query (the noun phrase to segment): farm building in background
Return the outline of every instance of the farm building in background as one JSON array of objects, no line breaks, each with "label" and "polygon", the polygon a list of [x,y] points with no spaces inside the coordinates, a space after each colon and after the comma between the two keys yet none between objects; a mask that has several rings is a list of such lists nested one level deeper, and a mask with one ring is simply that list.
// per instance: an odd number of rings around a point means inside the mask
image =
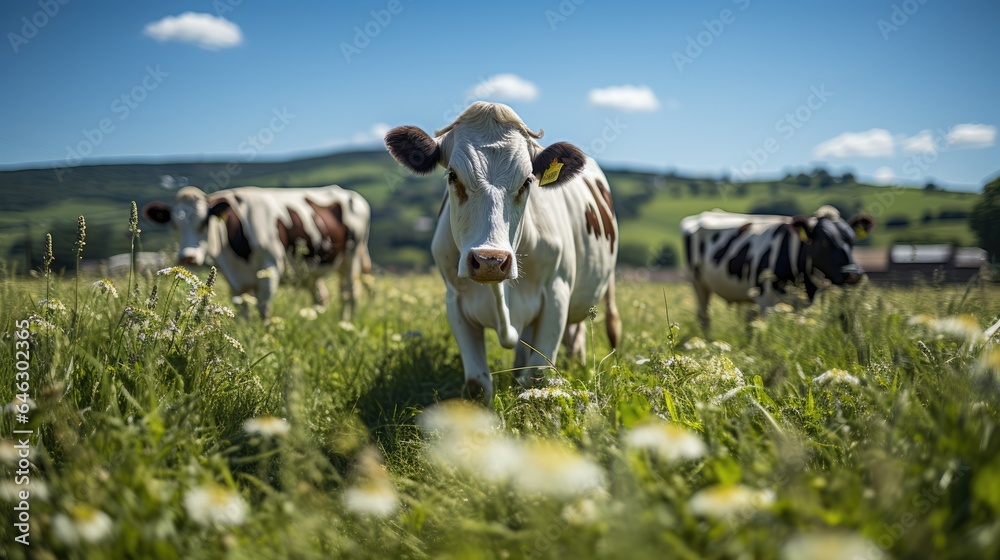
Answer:
[{"label": "farm building in background", "polygon": [[871,282],[883,284],[910,285],[917,281],[966,283],[988,265],[988,256],[986,251],[977,247],[960,247],[950,244],[929,244],[923,245],[899,244],[891,246],[889,250],[868,248],[859,248],[854,251],[855,260],[866,272]]}]

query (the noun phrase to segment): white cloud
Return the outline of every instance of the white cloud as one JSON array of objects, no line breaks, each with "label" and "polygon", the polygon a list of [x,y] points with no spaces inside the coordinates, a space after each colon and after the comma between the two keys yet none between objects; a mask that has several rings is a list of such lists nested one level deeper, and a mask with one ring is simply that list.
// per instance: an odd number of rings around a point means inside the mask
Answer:
[{"label": "white cloud", "polygon": [[907,153],[935,153],[937,150],[935,146],[934,138],[932,132],[928,129],[924,129],[914,136],[909,137],[903,136],[900,141],[903,151]]},{"label": "white cloud", "polygon": [[985,148],[994,145],[997,132],[997,126],[971,123],[957,124],[948,132],[947,139],[951,147],[958,148]]},{"label": "white cloud", "polygon": [[174,41],[193,43],[206,50],[215,50],[239,46],[243,41],[243,35],[239,26],[224,18],[205,13],[185,12],[178,16],[168,16],[158,21],[148,24],[144,30],[144,34],[161,42]]},{"label": "white cloud", "polygon": [[856,157],[882,157],[893,156],[895,144],[893,136],[886,129],[872,129],[865,132],[846,132],[821,143],[814,148],[813,154],[816,159]]},{"label": "white cloud", "polygon": [[[630,111],[655,111],[659,109],[660,104],[652,90],[647,86],[640,86],[625,85],[591,89],[588,94],[588,102],[595,106],[615,108]],[[676,107],[676,100],[669,100],[668,107],[672,108]]]},{"label": "white cloud", "polygon": [[514,101],[533,101],[538,97],[538,91],[536,85],[514,74],[497,74],[478,84],[470,90],[470,95],[482,99],[490,99]]},{"label": "white cloud", "polygon": [[891,185],[895,178],[895,174],[892,168],[887,166],[883,166],[875,170],[874,174],[874,178],[877,184],[884,185]]},{"label": "white cloud", "polygon": [[352,142],[355,144],[363,144],[382,143],[385,136],[390,129],[390,126],[384,123],[376,123],[370,127],[368,131],[358,132],[352,138]]}]

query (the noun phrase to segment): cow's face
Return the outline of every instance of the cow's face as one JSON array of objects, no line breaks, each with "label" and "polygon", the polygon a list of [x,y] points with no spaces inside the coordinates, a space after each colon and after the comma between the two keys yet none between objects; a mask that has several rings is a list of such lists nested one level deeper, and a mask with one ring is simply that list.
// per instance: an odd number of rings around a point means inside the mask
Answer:
[{"label": "cow's face", "polygon": [[[534,141],[522,123],[497,119],[497,114],[517,117],[508,107],[481,103],[469,108],[445,133],[433,139],[416,127],[397,127],[386,135],[386,145],[397,161],[417,173],[429,173],[437,164],[445,169],[449,199],[451,231],[460,252],[457,276],[483,283],[496,283],[518,278],[517,246],[521,236],[522,221],[532,189],[558,187],[574,178],[586,164],[586,158],[578,148],[566,143],[556,143],[543,150]],[[484,113],[462,120],[470,112]]]},{"label": "cow's face", "polygon": [[152,222],[162,224],[170,223],[179,232],[179,245],[178,260],[180,264],[193,265],[204,265],[207,255],[214,255],[219,251],[211,250],[209,242],[211,236],[209,220],[213,216],[218,216],[229,209],[229,203],[223,199],[210,204],[207,194],[194,187],[186,187],[178,191],[173,207],[161,202],[152,202],[143,207],[143,215]]},{"label": "cow's face", "polygon": [[852,284],[858,282],[861,278],[863,271],[853,258],[853,247],[856,239],[865,237],[874,227],[874,221],[866,215],[855,216],[850,221],[846,221],[832,208],[827,211],[825,207],[817,212],[814,225],[803,219],[797,219],[794,223],[799,232],[805,247],[803,248],[812,259],[813,267],[834,285]]}]

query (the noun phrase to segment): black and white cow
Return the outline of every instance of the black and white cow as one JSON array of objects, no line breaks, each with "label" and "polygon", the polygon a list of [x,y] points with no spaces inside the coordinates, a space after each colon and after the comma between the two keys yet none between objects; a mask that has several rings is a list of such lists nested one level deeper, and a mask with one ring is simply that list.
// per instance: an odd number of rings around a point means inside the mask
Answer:
[{"label": "black and white cow", "polygon": [[143,216],[157,224],[171,223],[179,233],[180,241],[178,260],[180,264],[203,265],[209,256],[225,277],[235,294],[251,294],[257,298],[258,311],[265,320],[270,316],[272,298],[286,269],[290,254],[301,255],[309,266],[308,282],[317,306],[326,307],[329,297],[323,278],[330,270],[339,270],[342,301],[341,319],[350,321],[361,289],[360,275],[370,275],[371,263],[367,248],[371,207],[359,193],[332,186],[316,188],[271,188],[241,187],[207,194],[195,187],[184,187],[178,191],[172,206],[162,202],[151,202],[143,208]]},{"label": "black and white cow", "polygon": [[862,214],[845,221],[834,206],[823,206],[811,217],[747,215],[716,211],[707,212],[684,218],[680,225],[684,239],[685,252],[697,298],[699,322],[704,330],[709,326],[708,305],[713,292],[729,302],[756,302],[764,311],[779,302],[787,286],[802,283],[811,302],[824,282],[840,285],[857,283],[863,272],[853,259],[852,250],[856,239],[865,237],[875,225],[869,216]]},{"label": "black and white cow", "polygon": [[[536,141],[542,134],[531,131],[511,108],[500,103],[475,102],[450,125],[431,136],[413,126],[396,127],[386,135],[386,145],[395,159],[412,171],[427,174],[440,167],[446,169],[447,191],[432,243],[433,256],[446,284],[447,313],[453,334],[460,347],[467,387],[473,395],[483,394],[491,403],[493,391],[484,338],[484,328],[495,329],[502,347],[514,349],[518,380],[530,384],[539,368],[555,359],[562,339],[573,352],[582,352],[586,319],[591,309],[605,297],[607,313],[606,329],[612,346],[620,344],[621,325],[614,297],[614,275],[618,243],[618,229],[607,179],[596,162],[571,145],[560,141],[543,149]],[[520,339],[535,349],[519,344]]]}]

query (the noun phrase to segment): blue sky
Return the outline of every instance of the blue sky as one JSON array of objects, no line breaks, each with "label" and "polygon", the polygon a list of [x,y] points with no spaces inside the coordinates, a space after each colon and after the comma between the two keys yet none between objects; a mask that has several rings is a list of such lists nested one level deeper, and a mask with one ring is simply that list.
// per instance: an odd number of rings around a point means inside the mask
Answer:
[{"label": "blue sky", "polygon": [[414,123],[429,131],[440,128],[476,97],[503,101],[515,108],[530,127],[545,129],[544,143],[563,140],[575,143],[605,165],[718,176],[770,177],[823,165],[884,183],[922,184],[930,178],[953,188],[976,189],[999,172],[1000,153],[995,134],[1000,121],[1000,70],[996,39],[1000,7],[995,1],[891,0],[717,0],[697,2],[512,1],[495,4],[374,0],[351,2],[66,2],[39,0],[0,3],[0,20],[6,40],[0,51],[4,126],[0,134],[0,164],[14,168],[108,160],[261,160],[379,146],[385,127]]}]

